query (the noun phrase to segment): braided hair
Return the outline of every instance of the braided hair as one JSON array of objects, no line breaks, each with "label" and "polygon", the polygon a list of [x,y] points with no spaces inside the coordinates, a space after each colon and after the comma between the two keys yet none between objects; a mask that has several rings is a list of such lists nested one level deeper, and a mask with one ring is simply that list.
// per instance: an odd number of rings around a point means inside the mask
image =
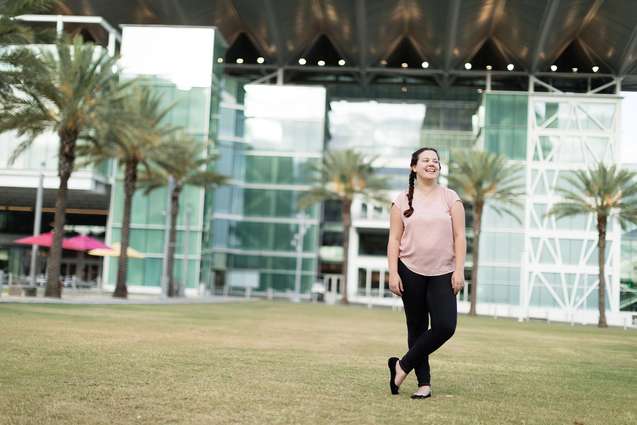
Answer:
[{"label": "braided hair", "polygon": [[[410,217],[413,213],[414,209],[412,204],[416,177],[416,173],[411,169],[409,176],[409,188],[407,196],[408,200],[409,208],[402,213],[406,217]],[[411,158],[410,167],[417,165],[419,155],[423,152],[428,150],[435,152],[438,159],[440,158],[437,150],[433,148],[427,147],[423,147],[413,152]]]}]

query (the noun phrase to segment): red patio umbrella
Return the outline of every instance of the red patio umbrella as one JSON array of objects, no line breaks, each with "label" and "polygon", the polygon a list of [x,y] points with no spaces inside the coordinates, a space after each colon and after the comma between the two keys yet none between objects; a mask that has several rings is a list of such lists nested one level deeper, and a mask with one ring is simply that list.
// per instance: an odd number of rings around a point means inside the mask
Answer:
[{"label": "red patio umbrella", "polygon": [[[79,251],[86,251],[99,248],[104,249],[109,249],[111,248],[96,239],[85,235],[78,235],[78,236],[63,239],[62,245],[63,249]],[[15,243],[27,245],[37,245],[45,247],[51,247],[53,240],[53,232],[47,232],[35,236],[25,237],[14,241]]]},{"label": "red patio umbrella", "polygon": [[45,247],[50,247],[53,242],[53,232],[47,232],[38,235],[27,237],[22,238],[14,241],[15,243],[27,245],[37,245]]},{"label": "red patio umbrella", "polygon": [[111,249],[111,248],[99,240],[89,236],[85,235],[79,235],[65,240],[63,245],[65,249],[80,251],[87,251],[95,249]]},{"label": "red patio umbrella", "polygon": [[[95,238],[83,235],[79,235],[71,238],[64,238],[62,242],[62,248],[68,250],[73,250],[83,252],[78,255],[78,266],[80,280],[84,278],[84,251],[87,251],[95,249],[112,249]],[[37,245],[45,247],[51,247],[53,240],[53,232],[47,232],[38,235],[22,238],[13,242],[26,245]]]}]

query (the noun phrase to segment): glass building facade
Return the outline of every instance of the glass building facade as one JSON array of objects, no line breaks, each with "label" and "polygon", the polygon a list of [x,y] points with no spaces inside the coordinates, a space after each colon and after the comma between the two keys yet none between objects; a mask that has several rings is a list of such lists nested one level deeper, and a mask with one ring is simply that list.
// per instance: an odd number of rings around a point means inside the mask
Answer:
[{"label": "glass building facade", "polygon": [[[213,117],[218,108],[222,74],[216,60],[219,55],[223,56],[224,41],[213,28],[196,27],[144,26],[125,26],[123,30],[120,65],[126,78],[140,78],[159,93],[166,105],[175,104],[166,119],[168,123],[184,128],[187,133],[202,142],[202,155],[205,154],[203,143],[215,139],[218,126]],[[142,287],[159,291],[161,286],[165,235],[167,231],[166,215],[168,204],[168,188],[164,187],[145,195],[141,189],[135,193],[131,219],[130,246],[144,254],[144,259],[129,259],[128,270],[128,283],[132,292]],[[199,282],[206,199],[205,189],[186,185],[180,196],[180,208],[177,223],[177,243],[175,257],[175,281],[190,291],[199,290]],[[121,171],[113,185],[107,234],[107,245],[120,240],[124,194]],[[104,280],[106,287],[113,286],[116,279],[117,259],[106,257]]]},{"label": "glass building facade", "polygon": [[[33,235],[36,206],[36,194],[41,174],[43,193],[41,224],[36,233],[50,232],[53,228],[56,192],[59,186],[58,167],[59,135],[53,131],[44,131],[10,164],[9,159],[24,139],[14,131],[0,132],[0,276],[4,276],[0,283],[7,283],[7,276],[12,275],[13,281],[26,283],[30,272],[31,246],[15,244],[16,239]],[[90,233],[95,237],[103,237],[108,213],[110,181],[113,173],[112,161],[105,161],[96,165],[85,165],[76,160],[74,170],[68,182],[66,222],[64,231]],[[60,269],[63,280],[75,276],[83,280],[95,281],[100,273],[100,262],[97,257],[81,258],[75,251],[63,250]],[[49,249],[41,247],[38,251],[36,265],[36,282],[43,283]],[[33,46],[34,51],[53,51],[54,47],[50,45]],[[104,48],[96,47],[96,51],[103,53]]]},{"label": "glass building facade", "polygon": [[[473,108],[467,101],[465,118],[456,123],[457,128],[431,128],[446,119],[427,103],[427,113],[423,125],[421,145],[433,146],[449,154],[452,148],[474,144],[479,148],[503,155],[520,168],[518,178],[524,189],[521,208],[513,210],[518,220],[508,215],[499,216],[490,202],[486,204],[482,219],[478,281],[478,310],[482,313],[522,317],[532,317],[593,322],[597,314],[597,233],[593,216],[579,216],[557,220],[543,215],[560,198],[556,189],[566,184],[564,177],[576,170],[587,169],[600,160],[617,164],[617,114],[620,98],[612,95],[586,96],[512,92],[486,92]],[[351,242],[349,260],[353,266],[348,277],[349,296],[355,301],[373,304],[390,304],[395,301],[387,291],[386,245],[388,213],[386,208],[359,202],[354,204],[354,228],[350,236]],[[634,231],[623,233],[614,218],[608,225],[606,261],[607,310],[609,317],[623,310],[635,310],[637,298],[634,288]],[[472,247],[471,206],[465,203],[468,246],[465,278],[469,283],[459,297],[461,311],[468,311]],[[402,178],[396,180],[396,189],[404,189],[406,169]],[[442,102],[438,107],[442,109],[453,107]],[[472,110],[477,113],[472,119],[467,112]],[[476,137],[470,132],[472,120]]]},{"label": "glass building facade", "polygon": [[[176,105],[166,120],[181,127],[203,143],[212,139],[219,158],[213,169],[230,177],[230,183],[213,191],[189,186],[181,193],[174,278],[194,295],[239,288],[235,276],[256,276],[255,293],[279,295],[299,290],[306,295],[327,262],[336,265],[348,254],[350,269],[348,292],[352,301],[387,304],[399,302],[387,290],[386,244],[389,205],[375,205],[359,199],[354,204],[349,253],[343,253],[339,207],[329,202],[300,211],[297,199],[313,185],[312,165],[320,162],[326,149],[355,149],[369,155],[378,155],[377,172],[387,178],[393,193],[407,188],[409,154],[422,145],[438,148],[443,162],[442,185],[455,148],[472,146],[504,155],[521,168],[520,181],[524,184],[523,208],[516,212],[520,220],[498,215],[488,202],[483,213],[477,309],[481,312],[569,320],[595,318],[597,306],[597,233],[592,215],[558,220],[543,215],[559,198],[556,188],[566,186],[565,175],[591,166],[598,160],[619,163],[617,132],[621,98],[615,95],[485,91],[479,98],[475,90],[448,91],[416,86],[398,100],[387,100],[397,89],[392,85],[371,85],[366,96],[386,101],[363,100],[354,85],[327,83],[328,88],[253,84],[224,74],[222,62],[227,45],[213,27],[124,26],[120,64],[127,78],[139,77],[163,95],[164,102]],[[146,258],[129,260],[128,281],[131,291],[160,292],[166,230],[167,189],[161,188],[146,195],[140,190],[134,196],[130,244]],[[610,313],[637,310],[637,239],[634,228],[624,232],[613,219],[609,224],[606,256],[607,308]],[[105,241],[110,244],[120,240],[124,192],[121,173],[114,176],[112,163],[74,173],[74,190],[92,193],[109,207]],[[51,158],[57,149],[51,135],[43,135],[13,166],[0,169],[1,178],[35,178],[43,159]],[[0,235],[0,267],[14,273],[26,273],[26,248],[7,247],[15,235]],[[103,275],[106,290],[115,285],[117,258],[105,258]],[[0,210],[0,230],[16,229],[20,211]],[[18,142],[11,133],[0,135],[0,155],[7,157]],[[468,244],[467,272],[472,266],[471,206],[465,203]],[[470,285],[460,295],[461,309],[468,309]],[[56,163],[46,162],[47,178],[55,175]],[[326,267],[327,273],[338,273],[338,267]]]},{"label": "glass building facade", "polygon": [[330,137],[328,146],[330,150],[338,150],[351,149],[371,157],[376,157],[375,167],[377,173],[387,178],[391,190],[401,190],[405,185],[406,179],[405,174],[411,153],[420,146],[421,131],[426,113],[425,103],[414,103],[391,102],[333,100],[330,104],[329,121]]},{"label": "glass building facade", "polygon": [[[388,215],[391,195],[407,188],[411,153],[420,146],[423,124],[428,110],[424,101],[403,102],[387,100],[381,101],[357,101],[335,100],[330,103],[329,125],[331,138],[329,142],[330,149],[353,149],[367,155],[376,157],[374,164],[376,173],[386,179],[390,192],[386,203],[382,206],[357,196],[352,205],[352,225],[349,235],[348,270],[347,284],[348,298],[354,302],[370,302],[383,304],[392,302],[392,295],[388,288],[388,280],[386,252],[388,234]],[[324,241],[328,243],[333,240],[342,243],[342,226],[327,222],[324,226]],[[328,254],[343,252],[324,250],[323,261],[337,260]],[[334,219],[340,219],[340,215],[336,215]]]},{"label": "glass building facade", "polygon": [[[258,274],[258,283],[254,292],[289,293],[295,290],[297,279],[302,293],[307,294],[317,275],[319,204],[302,211],[297,204],[299,198],[313,183],[312,164],[316,165],[322,158],[325,138],[326,90],[318,87],[254,85],[235,86],[224,93],[221,105],[218,172],[232,177],[231,184],[220,188],[214,194],[214,213],[212,217],[212,237],[205,249],[211,260],[206,265],[210,285],[219,290],[227,285],[233,286],[231,275],[237,272],[252,272]],[[292,242],[302,234],[302,244],[298,247]]]},{"label": "glass building facade", "polygon": [[[588,169],[601,160],[610,163],[618,163],[617,120],[620,98],[613,96],[585,96],[494,92],[485,94],[482,105],[484,123],[478,142],[485,150],[502,154],[524,166],[524,210],[518,211],[521,224],[507,216],[501,217],[495,214],[487,202],[482,229],[478,301],[512,307],[521,315],[534,317],[553,314],[556,319],[573,320],[587,311],[594,313],[598,304],[597,285],[598,278],[596,225],[594,216],[577,216],[558,220],[544,215],[560,197],[556,189],[568,185],[564,177],[576,170]],[[612,312],[619,312],[619,273],[621,256],[631,254],[628,249],[619,252],[621,229],[613,218],[608,225],[606,252],[607,309]]]},{"label": "glass building facade", "polygon": [[[554,190],[558,187],[569,188],[565,176],[575,170],[592,168],[598,160],[613,164],[619,161],[619,152],[616,137],[620,97],[536,96],[531,97],[529,116],[530,125],[529,146],[527,154],[529,181],[527,185],[528,196],[527,203],[528,217],[526,239],[527,271],[522,282],[525,293],[522,301],[530,307],[548,305],[572,315],[579,309],[596,309],[598,302],[597,282],[598,278],[597,238],[596,219],[593,215],[579,216],[558,220],[544,217],[544,213],[558,200]],[[606,307],[612,311],[619,311],[619,275],[621,230],[615,218],[609,220],[606,247]]]},{"label": "glass building facade", "polygon": [[465,99],[447,100],[430,100],[426,101],[427,111],[422,128],[421,145],[436,148],[444,165],[449,165],[452,159],[451,154],[452,149],[462,149],[471,148],[475,141],[472,126],[472,120],[477,108],[479,97],[466,93]]},{"label": "glass building facade", "polygon": [[[432,97],[425,100],[406,102],[332,102],[330,117],[331,145],[336,141],[342,143],[340,139],[347,135],[348,145],[370,153],[383,153],[376,171],[387,177],[390,184],[390,197],[408,188],[409,163],[412,152],[422,146],[435,147],[440,155],[442,171],[439,183],[445,185],[453,148],[470,148],[476,140],[472,130],[472,117],[478,107],[479,98],[471,93],[461,93],[448,99]],[[389,305],[397,301],[388,288],[388,277],[386,253],[387,246],[390,198],[384,206],[358,199],[353,205],[353,228],[350,234],[350,241],[348,287],[350,300],[370,304]],[[384,152],[380,151],[388,141],[396,149]],[[334,107],[340,103],[348,105],[348,109]],[[466,267],[472,267],[469,254]],[[471,221],[467,216],[466,224],[470,227]],[[365,131],[359,130],[364,125]]]},{"label": "glass building facade", "polygon": [[525,93],[485,93],[483,103],[485,112],[484,135],[484,150],[501,154],[512,160],[526,160],[527,130],[528,125],[527,116],[529,96]]},{"label": "glass building facade", "polygon": [[[524,209],[514,211],[520,220],[519,222],[509,215],[499,216],[487,201],[483,212],[480,245],[480,262],[478,270],[478,302],[483,303],[510,305],[519,305],[520,299],[519,293],[524,247]],[[478,146],[487,151],[504,155],[513,163],[525,168],[526,162],[527,128],[527,111],[528,97],[526,93],[485,93],[479,111],[484,120],[477,140]],[[468,302],[471,283],[469,278],[469,284],[461,295],[461,299]],[[525,185],[525,172],[518,176],[521,185]],[[472,252],[473,243],[471,243],[468,252]],[[471,238],[473,242],[473,235],[471,230]]]},{"label": "glass building facade", "polygon": [[620,310],[625,311],[637,311],[637,229],[634,225],[632,229],[622,234],[621,249],[620,291]]}]

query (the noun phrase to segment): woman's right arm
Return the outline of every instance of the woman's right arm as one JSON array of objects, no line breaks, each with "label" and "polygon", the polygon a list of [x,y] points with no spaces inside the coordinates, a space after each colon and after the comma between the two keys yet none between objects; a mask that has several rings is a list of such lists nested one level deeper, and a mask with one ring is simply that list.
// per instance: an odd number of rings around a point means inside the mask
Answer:
[{"label": "woman's right arm", "polygon": [[397,295],[401,296],[403,291],[403,286],[398,271],[398,259],[400,243],[404,229],[404,226],[400,215],[402,214],[399,207],[395,204],[393,204],[390,211],[390,228],[387,251],[389,276],[389,287],[391,292]]}]

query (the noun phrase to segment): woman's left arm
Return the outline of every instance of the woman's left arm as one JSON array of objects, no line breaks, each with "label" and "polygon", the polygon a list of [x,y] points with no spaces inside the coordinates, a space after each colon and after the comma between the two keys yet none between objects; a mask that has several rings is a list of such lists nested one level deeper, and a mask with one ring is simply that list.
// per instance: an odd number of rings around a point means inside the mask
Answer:
[{"label": "woman's left arm", "polygon": [[465,211],[462,202],[454,202],[451,208],[451,214],[453,233],[454,246],[456,266],[456,270],[463,270],[464,268],[466,253],[465,217]]}]

